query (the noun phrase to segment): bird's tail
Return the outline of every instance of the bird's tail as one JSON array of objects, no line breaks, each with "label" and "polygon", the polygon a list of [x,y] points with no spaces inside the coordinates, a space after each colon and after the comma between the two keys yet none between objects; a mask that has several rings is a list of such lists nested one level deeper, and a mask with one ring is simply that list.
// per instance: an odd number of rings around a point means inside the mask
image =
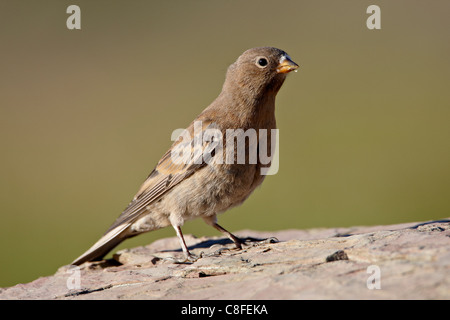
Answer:
[{"label": "bird's tail", "polygon": [[100,260],[110,251],[124,240],[129,237],[126,232],[130,224],[123,224],[109,231],[89,249],[79,257],[72,262],[71,265],[80,265],[85,262],[90,261],[95,261]]}]

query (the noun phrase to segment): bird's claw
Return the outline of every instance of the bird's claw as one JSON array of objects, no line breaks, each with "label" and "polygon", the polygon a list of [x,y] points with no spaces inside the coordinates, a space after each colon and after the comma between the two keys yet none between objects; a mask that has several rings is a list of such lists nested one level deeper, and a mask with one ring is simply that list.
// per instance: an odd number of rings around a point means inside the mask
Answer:
[{"label": "bird's claw", "polygon": [[183,259],[179,259],[174,257],[166,257],[162,258],[163,260],[168,261],[175,264],[191,264],[195,262],[204,256],[204,253],[202,252],[201,251],[199,255],[195,255],[190,253],[186,254],[184,258]]},{"label": "bird's claw", "polygon": [[203,252],[199,252],[201,253],[198,255],[192,254],[190,253],[186,254],[184,259],[180,260],[177,260],[173,262],[176,264],[191,264],[195,262],[201,258],[203,257]]},{"label": "bird's claw", "polygon": [[251,239],[246,241],[245,244],[248,245],[253,246],[257,246],[274,243],[278,243],[280,241],[275,237],[269,237],[269,238],[262,240]]},{"label": "bird's claw", "polygon": [[218,249],[212,253],[211,253],[206,256],[212,257],[216,257],[222,255],[223,252],[225,251],[229,251],[240,250],[237,248],[231,248],[223,247]]}]

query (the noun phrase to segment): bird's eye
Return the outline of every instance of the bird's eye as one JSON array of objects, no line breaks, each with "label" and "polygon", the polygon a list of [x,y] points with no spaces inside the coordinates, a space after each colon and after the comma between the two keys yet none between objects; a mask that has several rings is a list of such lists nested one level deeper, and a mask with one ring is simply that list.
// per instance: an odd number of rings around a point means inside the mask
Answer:
[{"label": "bird's eye", "polygon": [[265,68],[268,64],[268,60],[267,59],[263,57],[261,57],[257,58],[257,60],[256,65],[261,68]]}]

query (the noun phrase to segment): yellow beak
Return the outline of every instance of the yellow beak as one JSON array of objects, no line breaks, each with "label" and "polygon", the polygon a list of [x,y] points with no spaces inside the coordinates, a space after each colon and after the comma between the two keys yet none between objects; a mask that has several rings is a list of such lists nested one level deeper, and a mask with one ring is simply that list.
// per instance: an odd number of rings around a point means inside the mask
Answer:
[{"label": "yellow beak", "polygon": [[279,65],[277,67],[277,73],[287,73],[295,70],[300,67],[296,63],[291,60],[289,56],[283,56],[280,61]]}]

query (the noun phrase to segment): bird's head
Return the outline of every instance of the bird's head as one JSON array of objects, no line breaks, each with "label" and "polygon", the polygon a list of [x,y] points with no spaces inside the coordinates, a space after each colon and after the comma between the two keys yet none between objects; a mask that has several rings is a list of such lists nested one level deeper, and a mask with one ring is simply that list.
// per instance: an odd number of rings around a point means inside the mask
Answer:
[{"label": "bird's head", "polygon": [[292,61],[288,54],[282,50],[271,47],[259,47],[247,50],[228,68],[225,86],[229,86],[242,91],[247,95],[258,97],[267,93],[271,93],[276,94],[285,80],[287,73],[294,71],[299,67],[296,63]]}]

